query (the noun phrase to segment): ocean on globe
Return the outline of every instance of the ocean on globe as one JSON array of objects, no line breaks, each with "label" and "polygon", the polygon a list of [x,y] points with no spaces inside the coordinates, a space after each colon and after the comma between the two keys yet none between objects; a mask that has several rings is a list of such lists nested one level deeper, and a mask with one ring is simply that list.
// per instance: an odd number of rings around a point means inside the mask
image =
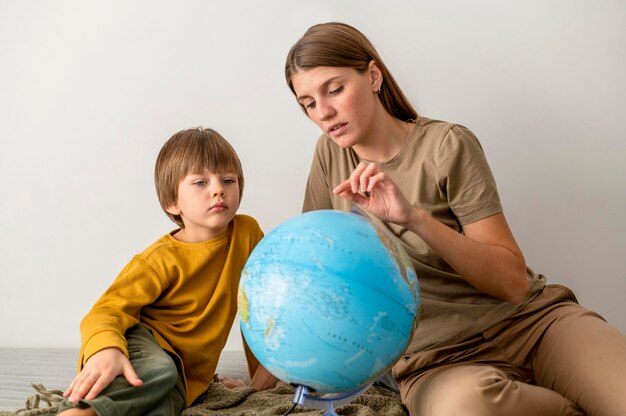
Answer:
[{"label": "ocean on globe", "polygon": [[242,272],[238,294],[238,309],[243,337],[254,354],[265,368],[284,382],[307,387],[321,393],[338,393],[362,387],[387,371],[399,358],[407,346],[417,322],[419,310],[419,290],[417,278],[408,256],[396,238],[389,231],[376,227],[362,215],[331,210],[318,210],[299,215],[280,224],[265,236],[252,252]]}]

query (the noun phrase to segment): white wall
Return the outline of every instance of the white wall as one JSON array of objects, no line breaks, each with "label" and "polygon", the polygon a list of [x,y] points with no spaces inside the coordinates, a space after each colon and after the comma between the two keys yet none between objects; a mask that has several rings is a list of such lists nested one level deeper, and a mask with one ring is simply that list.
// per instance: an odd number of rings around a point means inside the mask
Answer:
[{"label": "white wall", "polygon": [[[233,143],[243,161],[247,183],[241,211],[257,217],[265,231],[299,212],[303,188],[317,132],[296,105],[283,79],[283,64],[288,49],[311,24],[333,20],[345,21],[361,29],[372,41],[421,114],[467,125],[478,135],[495,172],[507,217],[530,265],[556,282],[571,286],[584,304],[604,314],[609,321],[626,333],[626,219],[626,138],[621,121],[626,113],[626,8],[620,0],[428,1],[299,0],[229,1],[0,1],[0,347],[78,347],[79,321],[132,255],[174,227],[160,210],[152,185],[153,162],[162,143],[177,130],[200,125],[214,127]],[[227,348],[241,348],[237,333]]]}]

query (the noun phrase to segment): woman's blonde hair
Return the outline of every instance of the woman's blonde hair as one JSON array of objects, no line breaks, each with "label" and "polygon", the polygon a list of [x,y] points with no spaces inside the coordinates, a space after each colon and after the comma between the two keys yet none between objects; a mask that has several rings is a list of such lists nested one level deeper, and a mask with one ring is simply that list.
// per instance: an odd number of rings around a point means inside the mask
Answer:
[{"label": "woman's blonde hair", "polygon": [[167,212],[168,208],[177,203],[178,196],[177,194],[180,181],[189,174],[202,173],[206,170],[212,173],[222,173],[231,171],[236,173],[239,185],[239,195],[240,201],[243,193],[244,183],[243,171],[240,160],[234,149],[229,142],[213,129],[196,128],[179,131],[171,137],[162,147],[156,160],[154,178],[159,202],[169,218],[181,227],[185,227],[181,217]]},{"label": "woman's blonde hair", "polygon": [[[295,73],[322,66],[353,68],[362,73],[367,70],[369,64],[373,59],[383,75],[383,81],[379,95],[382,104],[388,113],[397,118],[404,121],[417,119],[417,114],[405,96],[369,40],[359,31],[353,27],[343,23],[331,22],[312,26],[305,33],[291,48],[286,59],[285,70],[286,80],[292,92],[296,95],[292,83],[292,78]],[[301,105],[302,110],[306,113],[305,108]]]}]

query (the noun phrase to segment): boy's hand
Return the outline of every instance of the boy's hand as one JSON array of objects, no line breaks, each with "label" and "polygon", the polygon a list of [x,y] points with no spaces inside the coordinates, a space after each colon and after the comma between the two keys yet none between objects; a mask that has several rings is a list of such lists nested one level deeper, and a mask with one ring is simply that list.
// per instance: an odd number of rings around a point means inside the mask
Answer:
[{"label": "boy's hand", "polygon": [[92,400],[119,375],[123,375],[132,386],[139,386],[143,384],[137,375],[127,357],[118,348],[105,348],[91,356],[63,394],[70,402],[75,403],[81,399]]}]

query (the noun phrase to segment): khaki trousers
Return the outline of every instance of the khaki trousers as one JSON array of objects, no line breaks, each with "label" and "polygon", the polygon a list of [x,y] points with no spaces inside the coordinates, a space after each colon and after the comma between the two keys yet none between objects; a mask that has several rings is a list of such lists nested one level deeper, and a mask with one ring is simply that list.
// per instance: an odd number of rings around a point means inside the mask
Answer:
[{"label": "khaki trousers", "polygon": [[432,349],[404,357],[394,366],[393,373],[398,382],[403,401],[412,416],[518,415],[523,416],[587,415],[626,416],[626,336],[606,323],[599,315],[578,305],[570,290],[561,286],[551,285],[545,287],[540,294],[516,314],[479,335],[456,345]]}]

